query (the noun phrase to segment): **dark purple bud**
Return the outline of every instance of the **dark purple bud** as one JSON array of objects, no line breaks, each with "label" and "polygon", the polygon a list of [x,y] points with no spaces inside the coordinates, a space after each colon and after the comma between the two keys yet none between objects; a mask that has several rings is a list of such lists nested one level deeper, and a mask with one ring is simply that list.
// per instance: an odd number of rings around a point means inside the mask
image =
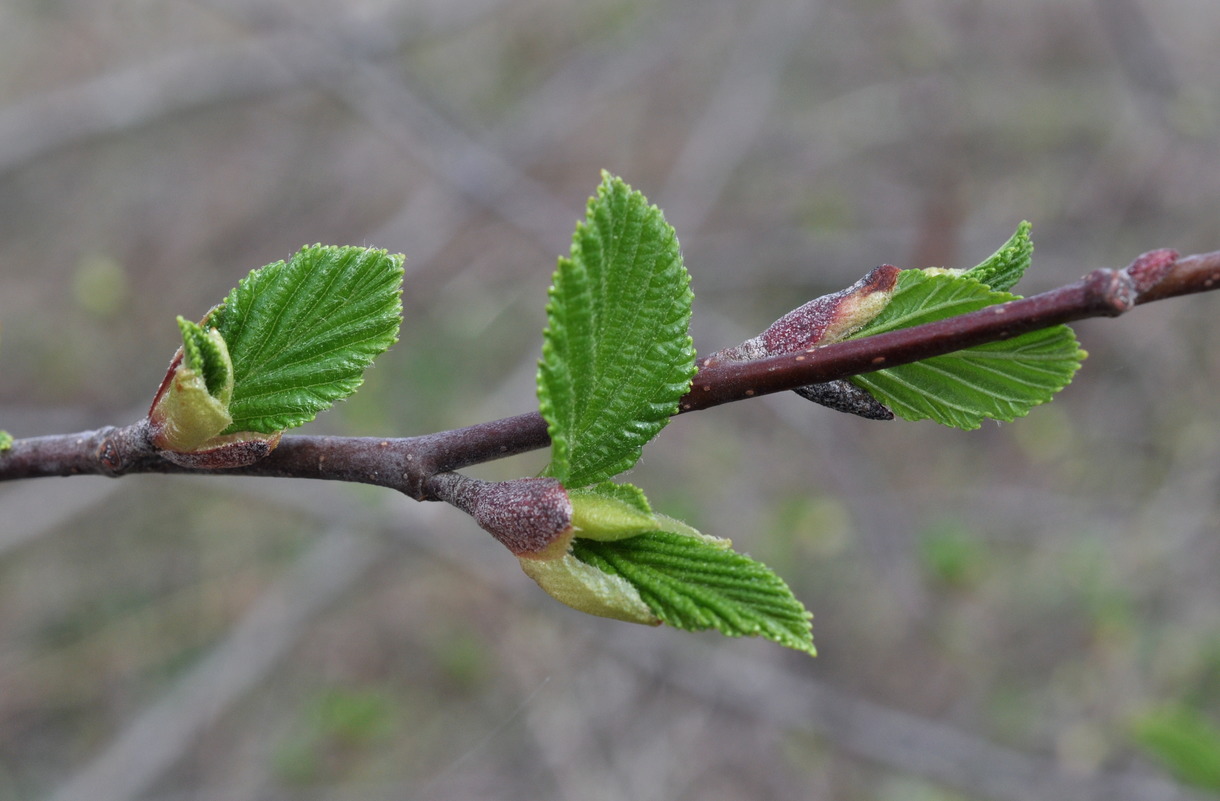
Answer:
[{"label": "dark purple bud", "polygon": [[837,411],[845,412],[871,420],[894,420],[894,413],[865,390],[845,380],[838,380],[829,382],[808,385],[792,390],[799,396]]},{"label": "dark purple bud", "polygon": [[[809,350],[844,339],[859,330],[878,315],[889,303],[896,289],[899,268],[883,264],[846,289],[814,299],[780,318],[761,334],[737,346],[719,351],[706,359],[704,364],[714,364],[717,360],[744,361]],[[884,420],[893,419],[892,412],[865,391],[846,381],[835,381],[801,387],[794,391],[801,396],[830,408],[870,419]]]},{"label": "dark purple bud", "polygon": [[819,297],[788,313],[771,325],[760,337],[767,355],[775,355],[794,352],[838,341],[863,327],[885,308],[893,294],[900,269],[890,265],[881,265],[851,286],[838,292]]},{"label": "dark purple bud", "polygon": [[572,504],[562,484],[554,478],[526,478],[503,482],[487,482],[454,473],[442,473],[432,479],[432,489],[437,496],[468,513],[479,526],[490,533],[516,556],[538,559],[558,558],[565,554],[572,536]]}]

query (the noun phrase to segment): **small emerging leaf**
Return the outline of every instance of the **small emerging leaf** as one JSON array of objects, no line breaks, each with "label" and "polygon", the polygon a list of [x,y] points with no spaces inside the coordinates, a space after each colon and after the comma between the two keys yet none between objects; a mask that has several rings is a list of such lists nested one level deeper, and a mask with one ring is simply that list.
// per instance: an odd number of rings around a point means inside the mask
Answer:
[{"label": "small emerging leaf", "polygon": [[[189,452],[196,450],[225,430],[233,422],[227,407],[233,390],[232,367],[224,340],[214,328],[206,329],[179,317],[178,322],[184,343],[175,356],[154,399],[148,416],[152,429],[152,442],[160,451]],[[212,386],[207,380],[211,375]]]},{"label": "small emerging leaf", "polygon": [[546,560],[519,558],[523,571],[553,598],[576,610],[597,616],[648,625],[659,625],[661,621],[641,598],[640,594],[630,582],[620,576],[611,574],[578,559],[570,552],[556,559]]},{"label": "small emerging leaf", "polygon": [[[856,376],[849,381],[865,390],[899,416],[909,420],[931,419],[943,424],[969,430],[978,428],[984,418],[1007,421],[1026,415],[1032,407],[1045,402],[1070,382],[1085,355],[1068,326],[1059,326],[905,365]],[[994,292],[967,274],[932,274],[919,270],[906,270],[900,275],[898,289],[887,308],[855,336],[863,337],[965,314],[1017,297],[1004,292]]]},{"label": "small emerging leaf", "polygon": [[727,636],[761,636],[795,650],[815,655],[810,628],[811,615],[793,595],[783,580],[763,564],[731,550],[729,541],[704,537],[681,523],[659,516],[666,529],[616,541],[595,541],[577,538],[573,543],[574,558],[607,574],[627,580],[658,619],[675,628],[693,631],[714,629]]},{"label": "small emerging leaf", "polygon": [[564,482],[570,489],[600,482],[635,465],[645,444],[667,423],[695,372],[693,344],[688,333],[692,295],[676,237],[658,209],[619,179],[604,173],[601,186],[588,204],[586,219],[577,225],[569,258],[561,258],[551,287],[538,380],[539,406],[552,440],[552,458],[547,474]]},{"label": "small emerging leaf", "polygon": [[572,506],[572,524],[578,537],[600,540],[621,539],[657,529],[659,525],[642,491],[633,485],[604,482],[592,487],[572,490],[568,493]]},{"label": "small emerging leaf", "polygon": [[231,398],[234,383],[231,360],[224,339],[215,328],[206,329],[179,316],[177,322],[183,337],[184,366],[202,377],[208,393],[226,407]]},{"label": "small emerging leaf", "polygon": [[363,373],[376,357],[396,341],[401,318],[401,289],[404,257],[373,249],[314,245],[302,249],[288,262],[278,262],[250,273],[207,318],[206,324],[219,330],[232,357],[234,388],[229,410],[233,420],[225,433],[248,431],[271,433],[301,425],[353,392],[363,382]]},{"label": "small emerging leaf", "polygon": [[1031,264],[1033,251],[1033,246],[1030,234],[1032,226],[1028,221],[1022,221],[1011,238],[985,261],[964,273],[966,277],[972,278],[996,291],[1007,291],[1017,284]]},{"label": "small emerging leaf", "polygon": [[7,451],[13,446],[14,439],[10,433],[4,430],[0,430],[0,453]]}]

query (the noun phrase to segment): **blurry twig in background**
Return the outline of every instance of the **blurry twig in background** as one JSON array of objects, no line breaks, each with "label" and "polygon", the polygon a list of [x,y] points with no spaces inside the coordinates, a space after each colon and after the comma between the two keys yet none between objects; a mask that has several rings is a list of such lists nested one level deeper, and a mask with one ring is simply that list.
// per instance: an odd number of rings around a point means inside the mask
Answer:
[{"label": "blurry twig in background", "polygon": [[117,482],[87,480],[75,486],[73,492],[67,493],[55,483],[42,484],[34,482],[6,489],[0,496],[0,500],[5,508],[26,510],[20,517],[9,517],[0,531],[0,559],[12,551],[58,528],[74,518],[85,515],[88,510],[119,493],[121,488]]},{"label": "blurry twig in background", "polygon": [[384,540],[348,527],[338,527],[323,535],[276,585],[268,589],[222,641],[170,690],[118,733],[106,748],[50,796],[55,801],[127,801],[141,795],[178,761],[206,729],[257,685],[264,683],[317,616],[342,597],[384,556]]},{"label": "blurry twig in background", "polygon": [[823,4],[807,0],[784,0],[751,7],[752,16],[735,38],[732,51],[727,54],[724,72],[687,137],[658,197],[669,218],[683,232],[693,232],[702,227],[728,185],[732,173],[749,151],[770,117],[771,108],[779,93],[782,73],[793,51],[808,41],[808,33]]},{"label": "blurry twig in background", "polygon": [[[457,189],[486,210],[499,215],[519,229],[547,240],[567,226],[571,213],[547,188],[522,173],[511,161],[447,119],[445,115],[412,91],[401,77],[372,63],[360,47],[354,46],[285,4],[236,4],[219,0],[210,5],[248,26],[283,28],[301,32],[307,38],[307,46],[272,54],[290,73],[317,74],[316,82],[401,149],[404,154],[444,176]],[[511,186],[515,203],[497,203]],[[272,23],[264,21],[266,13],[271,12]]]},{"label": "blurry twig in background", "polygon": [[771,724],[823,737],[840,750],[895,770],[909,772],[994,801],[1201,801],[1208,796],[1186,790],[1167,780],[1133,773],[1080,776],[1067,773],[1050,760],[1028,756],[938,722],[927,720],[836,691],[817,681],[780,666],[779,660],[746,659],[729,650],[719,650],[706,660],[692,660],[691,669],[676,672],[650,660],[655,657],[625,645],[608,646],[619,658],[661,680],[727,707],[745,718],[763,718]]},{"label": "blurry twig in background", "polygon": [[[0,175],[62,148],[146,126],[163,118],[211,104],[235,102],[320,81],[329,70],[346,68],[341,64],[319,60],[303,62],[288,70],[277,53],[299,52],[310,44],[309,37],[291,33],[278,33],[233,45],[183,52],[157,60],[122,68],[77,85],[42,93],[0,109]],[[381,20],[370,23],[351,18],[332,18],[329,22],[337,28],[336,34],[372,58],[390,55],[402,49],[406,39],[387,34],[411,28]]]}]

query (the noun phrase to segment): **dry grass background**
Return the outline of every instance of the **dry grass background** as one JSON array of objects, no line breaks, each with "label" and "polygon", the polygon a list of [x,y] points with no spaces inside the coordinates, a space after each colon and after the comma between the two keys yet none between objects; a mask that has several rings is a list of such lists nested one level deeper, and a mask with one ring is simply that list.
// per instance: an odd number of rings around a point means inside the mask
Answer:
[{"label": "dry grass background", "polygon": [[[1149,712],[1180,703],[1220,724],[1220,441],[1215,422],[1217,298],[1202,295],[1076,328],[1091,356],[1074,386],[1023,421],[973,432],[849,419],[785,395],[676,420],[632,475],[657,504],[777,567],[815,614],[816,661],[771,646],[589,619],[551,602],[461,514],[366,488],[226,478],[51,479],[0,487],[0,799],[902,799],[1161,799],[1194,797],[1135,745],[1131,726]],[[408,254],[404,334],[355,398],[311,425],[313,431],[405,436],[529,410],[548,276],[604,166],[661,204],[680,235],[696,292],[695,343],[705,352],[739,341],[806,298],[847,285],[876,264],[973,266],[1028,217],[1039,249],[1023,290],[1034,293],[1163,245],[1190,252],[1220,248],[1219,6],[1209,0],[953,0],[789,1],[335,0],[6,0],[0,11],[0,425],[20,437],[132,421],[147,403],[175,346],[174,315],[199,316],[249,269],[287,256],[305,242],[376,245]],[[481,469],[504,478],[538,470],[538,455]]]}]

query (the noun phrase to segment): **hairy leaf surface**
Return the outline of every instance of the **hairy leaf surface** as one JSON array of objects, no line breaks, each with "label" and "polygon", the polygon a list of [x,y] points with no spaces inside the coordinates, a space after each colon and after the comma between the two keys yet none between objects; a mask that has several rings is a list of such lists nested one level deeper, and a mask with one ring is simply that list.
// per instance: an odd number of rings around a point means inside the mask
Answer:
[{"label": "hairy leaf surface", "polygon": [[185,366],[202,377],[207,391],[221,403],[227,404],[231,397],[232,384],[231,359],[226,349],[226,344],[218,332],[211,331],[180,316],[176,319],[183,338],[183,352]]},{"label": "hairy leaf surface", "polygon": [[404,257],[373,249],[316,245],[304,248],[286,263],[281,261],[250,273],[209,316],[204,324],[217,328],[226,341],[233,365],[234,390],[229,409],[234,421],[225,433],[248,431],[268,433],[298,426],[313,419],[317,413],[351,394],[363,382],[363,373],[375,357],[395,343],[401,319],[401,289]]},{"label": "hairy leaf surface", "polygon": [[686,393],[695,370],[693,345],[688,333],[692,295],[676,237],[659,210],[622,181],[603,173],[603,183],[588,204],[586,219],[576,227],[569,258],[561,258],[550,289],[542,357],[537,378],[540,409],[553,442],[549,474],[573,488],[600,482],[635,465],[645,444],[655,436],[677,409],[677,401]]},{"label": "hairy leaf surface", "polygon": [[793,595],[783,580],[763,564],[730,549],[730,542],[703,536],[678,521],[658,516],[667,529],[615,541],[574,540],[572,554],[580,561],[613,576],[620,576],[634,587],[643,601],[662,622],[679,629],[694,631],[714,629],[728,636],[761,636],[795,650],[815,655],[810,628],[811,615]]},{"label": "hairy leaf surface", "polygon": [[986,260],[970,270],[965,272],[965,276],[974,279],[996,291],[1007,291],[1017,284],[1032,262],[1033,246],[1030,234],[1032,225],[1027,221],[1022,221],[1011,238]]}]

